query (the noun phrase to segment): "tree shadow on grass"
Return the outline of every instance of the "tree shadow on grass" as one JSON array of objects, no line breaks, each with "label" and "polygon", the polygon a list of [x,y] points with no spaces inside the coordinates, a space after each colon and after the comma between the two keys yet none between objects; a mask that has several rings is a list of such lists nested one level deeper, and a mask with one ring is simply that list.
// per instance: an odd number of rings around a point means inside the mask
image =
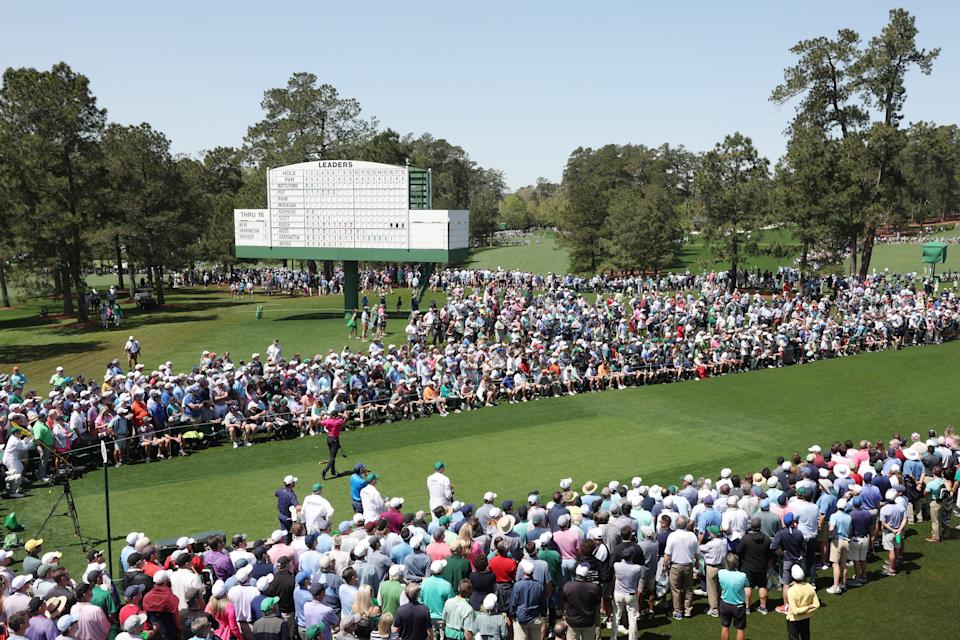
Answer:
[{"label": "tree shadow on grass", "polygon": [[140,316],[129,317],[123,319],[120,327],[104,329],[98,324],[70,325],[57,331],[60,335],[78,335],[94,333],[124,333],[136,328],[152,325],[211,321],[219,318],[218,314],[194,315],[185,315],[147,314]]},{"label": "tree shadow on grass", "polygon": [[27,361],[45,359],[68,354],[90,352],[100,349],[106,341],[92,340],[83,342],[74,342],[39,344],[11,345],[0,345],[0,363],[9,364],[15,364]]},{"label": "tree shadow on grass", "polygon": [[12,318],[0,321],[0,330],[7,329],[24,329],[43,326],[57,325],[61,320],[61,318],[50,316],[44,319],[38,313],[27,316]]},{"label": "tree shadow on grass", "polygon": [[344,319],[344,312],[341,310],[334,310],[332,309],[328,311],[317,311],[305,314],[301,314],[276,318],[272,319],[275,321],[304,321],[330,319]]}]

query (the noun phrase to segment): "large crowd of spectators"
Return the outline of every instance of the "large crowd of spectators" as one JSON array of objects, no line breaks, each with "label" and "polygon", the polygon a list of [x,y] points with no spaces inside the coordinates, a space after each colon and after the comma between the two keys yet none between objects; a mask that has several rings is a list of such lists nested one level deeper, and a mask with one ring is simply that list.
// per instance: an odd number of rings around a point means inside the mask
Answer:
[{"label": "large crowd of spectators", "polygon": [[[90,550],[71,573],[62,555],[38,538],[25,541],[23,554],[0,550],[0,618],[10,639],[147,640],[215,639],[220,640],[476,640],[597,640],[601,629],[636,640],[639,629],[683,622],[696,614],[718,618],[725,636],[732,627],[742,639],[750,614],[783,613],[789,638],[807,638],[821,597],[840,597],[846,590],[897,577],[916,522],[932,520],[931,544],[948,536],[958,483],[958,438],[951,433],[895,435],[888,441],[839,442],[771,460],[768,467],[738,471],[726,468],[709,477],[684,476],[680,482],[653,483],[638,477],[599,484],[587,479],[577,491],[572,478],[563,478],[555,490],[527,492],[504,500],[490,490],[472,502],[458,495],[443,461],[437,461],[422,496],[383,498],[379,475],[358,462],[349,483],[354,513],[339,518],[319,482],[301,494],[297,478],[287,475],[276,492],[278,528],[264,536],[213,534],[199,541],[184,535],[165,544],[135,530],[128,535],[114,576],[100,549]],[[879,572],[867,570],[873,556],[883,560]],[[250,522],[251,528],[269,529],[268,523]]]},{"label": "large crowd of spectators", "polygon": [[[447,295],[442,305],[433,302],[396,323],[404,332],[387,341],[387,314],[365,308],[351,317],[347,343],[341,350],[309,355],[285,352],[278,339],[249,358],[235,360],[230,352],[204,352],[188,371],[176,370],[170,360],[147,368],[133,335],[127,343],[125,368],[118,359],[106,363],[100,378],[86,378],[58,368],[49,381],[49,391],[38,391],[18,369],[0,378],[0,419],[9,492],[15,495],[23,474],[20,459],[35,440],[43,443],[32,471],[35,480],[44,481],[57,457],[98,449],[105,440],[116,464],[186,454],[186,449],[220,435],[237,447],[251,445],[263,437],[295,437],[321,433],[324,419],[340,419],[349,427],[472,410],[502,402],[525,402],[556,396],[690,380],[853,355],[861,352],[937,343],[957,337],[960,304],[953,289],[918,288],[900,275],[880,274],[862,282],[855,278],[824,278],[795,287],[788,269],[770,275],[781,280],[781,291],[768,295],[729,289],[718,274],[665,276],[660,279],[611,277],[580,282],[571,276],[541,276],[527,273],[453,270],[433,275]],[[592,300],[581,288],[603,289]]]}]

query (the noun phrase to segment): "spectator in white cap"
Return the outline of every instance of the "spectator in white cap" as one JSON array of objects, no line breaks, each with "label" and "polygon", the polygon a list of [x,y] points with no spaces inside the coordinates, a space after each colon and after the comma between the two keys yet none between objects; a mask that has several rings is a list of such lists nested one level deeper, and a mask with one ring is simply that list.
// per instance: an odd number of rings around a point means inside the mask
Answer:
[{"label": "spectator in white cap", "polygon": [[693,583],[692,568],[698,552],[698,545],[697,536],[687,529],[688,519],[680,515],[675,521],[676,529],[670,533],[666,540],[663,558],[663,564],[664,570],[669,572],[669,581],[672,594],[674,620],[692,616],[693,592]]},{"label": "spectator in white cap", "polygon": [[138,363],[139,358],[141,354],[141,346],[138,340],[135,339],[133,335],[130,335],[124,347],[124,352],[127,358],[128,364],[128,370],[133,370]]},{"label": "spectator in white cap", "polygon": [[404,572],[404,580],[408,582],[419,583],[425,578],[428,573],[431,559],[424,551],[426,539],[420,532],[411,537],[410,544],[412,551],[404,560],[404,564],[406,568]]},{"label": "spectator in white cap", "polygon": [[9,617],[18,612],[23,611],[27,611],[31,597],[29,590],[31,584],[34,578],[33,574],[23,574],[14,577],[9,587],[10,593],[3,601],[3,607],[5,614]]},{"label": "spectator in white cap", "polygon": [[312,493],[305,497],[299,514],[308,534],[317,534],[329,528],[335,511],[328,499],[322,495],[324,486],[318,482],[311,486]]},{"label": "spectator in white cap", "polygon": [[887,557],[882,570],[883,575],[892,576],[896,575],[896,571],[903,545],[902,535],[906,524],[906,510],[902,505],[896,502],[897,490],[892,488],[887,490],[885,497],[886,503],[879,509],[878,522],[880,527],[883,550],[887,551]]},{"label": "spectator in white cap", "polygon": [[69,638],[76,638],[76,634],[78,630],[78,618],[68,613],[65,613],[55,620],[59,634],[56,640],[59,640]]},{"label": "spectator in white cap", "polygon": [[253,565],[246,565],[237,570],[235,576],[236,584],[227,591],[227,598],[233,605],[235,609],[235,614],[238,624],[245,635],[249,632],[256,617],[252,608],[253,600],[261,594],[256,585],[251,583],[251,577],[253,570]]},{"label": "spectator in white cap", "polygon": [[483,496],[483,504],[477,508],[475,515],[477,519],[486,531],[487,524],[490,519],[490,511],[495,508],[495,501],[499,495],[491,491],[487,491]]},{"label": "spectator in white cap", "polygon": [[129,568],[127,561],[128,556],[136,551],[136,544],[139,539],[145,535],[140,532],[130,532],[126,537],[126,545],[120,553],[120,560],[122,572],[126,572]]},{"label": "spectator in white cap", "polygon": [[171,637],[176,638],[180,633],[179,601],[177,597],[172,591],[170,581],[170,572],[161,569],[153,575],[154,586],[144,594],[141,605],[148,617],[156,626],[158,634],[162,637]]},{"label": "spectator in white cap", "polygon": [[299,501],[295,492],[295,487],[298,480],[294,475],[286,475],[283,479],[283,486],[275,491],[275,495],[277,499],[278,520],[280,524],[280,529],[287,532],[286,537],[286,542],[289,543],[292,539],[289,533],[291,531],[293,521],[297,519]]},{"label": "spectator in white cap", "polygon": [[496,594],[490,593],[485,596],[476,615],[474,638],[482,638],[492,640],[509,640],[509,630],[506,617],[503,613],[498,613],[498,599]]},{"label": "spectator in white cap", "polygon": [[557,522],[558,530],[553,532],[552,540],[561,556],[561,573],[558,588],[562,589],[564,583],[573,579],[581,544],[584,536],[580,527],[571,527],[571,515],[564,513],[558,517]]},{"label": "spectator in white cap", "polygon": [[399,607],[404,587],[402,580],[406,567],[402,564],[392,564],[388,570],[387,579],[380,582],[376,597],[383,614],[395,615]]},{"label": "spectator in white cap", "polygon": [[205,611],[212,616],[217,625],[216,634],[219,640],[241,639],[243,636],[236,618],[236,610],[227,597],[227,589],[224,581],[217,579],[211,587],[211,595],[206,607]]},{"label": "spectator in white cap", "polygon": [[600,622],[599,615],[602,598],[600,586],[594,581],[589,581],[590,567],[586,564],[580,564],[575,567],[574,574],[574,579],[563,585],[561,592],[561,599],[564,605],[564,620],[566,624],[573,632],[573,638],[580,640],[596,640],[597,632]]},{"label": "spectator in white cap", "polygon": [[446,560],[441,559],[433,561],[430,565],[430,574],[422,581],[420,594],[422,603],[428,607],[437,637],[443,637],[440,623],[442,619],[444,605],[454,594],[452,585],[441,576],[446,566]]},{"label": "spectator in white cap", "polygon": [[820,602],[815,589],[812,585],[805,581],[805,572],[800,564],[794,564],[791,569],[791,581],[787,597],[786,617],[788,637],[792,640],[806,640],[810,638],[810,618],[815,610],[819,608]]}]

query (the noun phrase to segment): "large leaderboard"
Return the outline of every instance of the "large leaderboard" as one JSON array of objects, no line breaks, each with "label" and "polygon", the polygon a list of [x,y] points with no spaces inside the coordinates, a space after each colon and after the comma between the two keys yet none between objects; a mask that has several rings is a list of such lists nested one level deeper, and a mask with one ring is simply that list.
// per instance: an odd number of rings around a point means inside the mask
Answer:
[{"label": "large leaderboard", "polygon": [[410,184],[418,185],[427,172],[413,168],[358,161],[342,160],[309,162],[270,169],[268,173],[268,210],[235,209],[235,237],[238,257],[325,259],[341,260],[450,262],[462,258],[468,247],[468,211],[430,210],[419,193],[412,193]]},{"label": "large leaderboard", "polygon": [[[469,212],[465,210],[432,210],[431,173],[422,169],[351,160],[307,162],[270,169],[268,173],[268,209],[234,209],[236,255],[240,258],[342,260],[347,281],[356,277],[357,261],[443,263],[459,261],[466,257],[469,245]],[[356,296],[344,286],[349,306]]]}]

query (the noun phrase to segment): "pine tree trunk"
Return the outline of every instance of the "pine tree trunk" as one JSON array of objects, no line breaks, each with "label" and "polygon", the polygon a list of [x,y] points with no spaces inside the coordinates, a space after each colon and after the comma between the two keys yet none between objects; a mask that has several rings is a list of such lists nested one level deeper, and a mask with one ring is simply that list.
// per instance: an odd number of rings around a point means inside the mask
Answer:
[{"label": "pine tree trunk", "polygon": [[128,291],[128,302],[134,302],[134,298],[136,286],[135,271],[132,257],[129,250],[129,245],[127,252],[128,276],[130,284]]},{"label": "pine tree trunk", "polygon": [[156,273],[155,282],[157,297],[157,305],[164,305],[163,273],[162,266],[155,266]]},{"label": "pine tree trunk", "polygon": [[5,265],[0,260],[0,304],[4,307],[11,307],[7,284]]},{"label": "pine tree trunk", "polygon": [[124,288],[123,268],[122,261],[122,255],[119,234],[114,234],[114,241],[117,261],[118,291]]},{"label": "pine tree trunk", "polygon": [[876,233],[876,228],[872,225],[867,229],[861,256],[859,276],[860,276],[861,280],[867,277],[868,272],[872,256],[872,252]]},{"label": "pine tree trunk", "polygon": [[850,274],[854,276],[857,272],[857,234],[852,234],[849,241],[850,259]]},{"label": "pine tree trunk", "polygon": [[64,261],[60,266],[61,292],[63,296],[63,313],[66,315],[72,315],[74,312],[74,302],[72,296],[72,290],[69,269]]}]

